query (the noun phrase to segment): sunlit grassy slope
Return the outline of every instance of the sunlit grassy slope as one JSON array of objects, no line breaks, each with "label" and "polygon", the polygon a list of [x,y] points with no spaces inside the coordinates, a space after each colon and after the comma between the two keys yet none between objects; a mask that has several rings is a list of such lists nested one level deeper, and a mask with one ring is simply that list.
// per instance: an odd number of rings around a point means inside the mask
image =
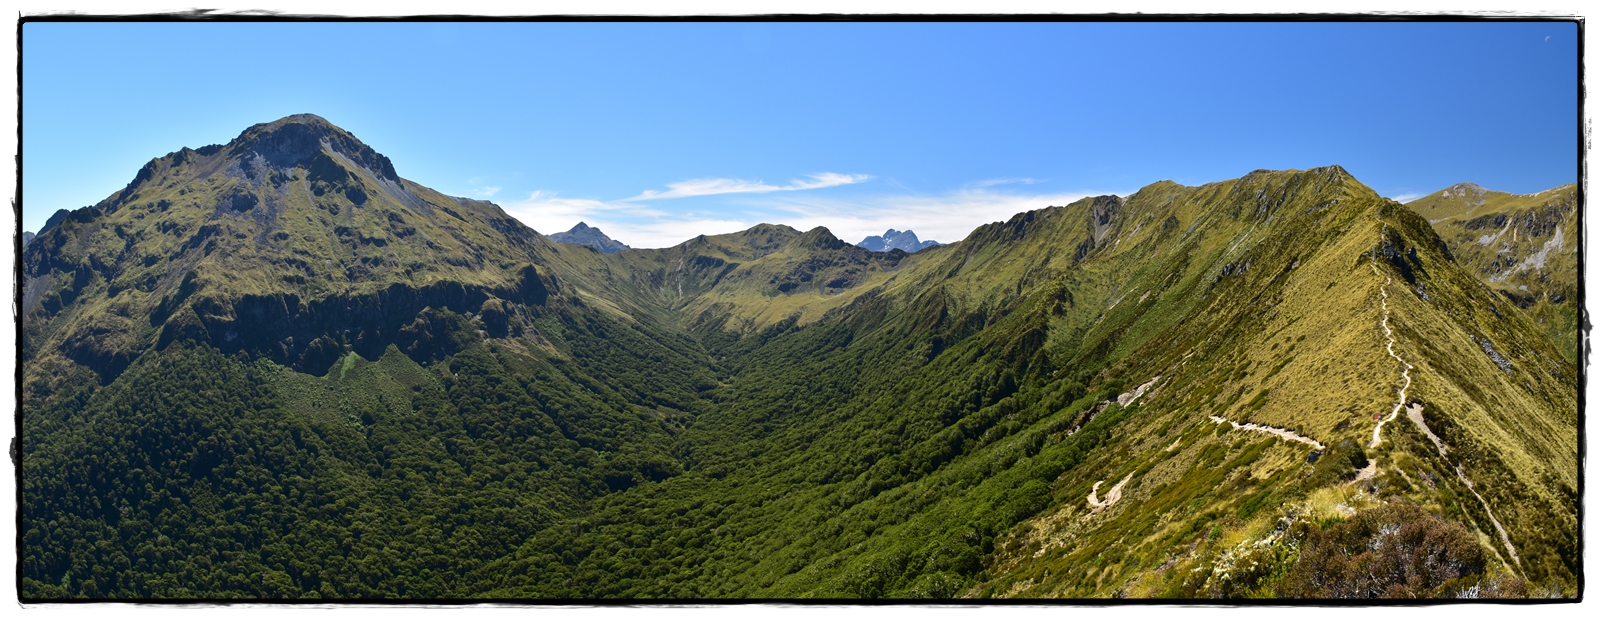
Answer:
[{"label": "sunlit grassy slope", "polygon": [[[838,240],[827,230],[765,225],[660,249],[608,253],[551,242],[488,203],[447,197],[399,178],[388,160],[322,119],[303,115],[253,127],[228,145],[181,151],[152,162],[128,188],[42,232],[24,251],[24,595],[28,597],[814,597],[1261,597],[1308,588],[1293,573],[1308,532],[1396,499],[1464,530],[1489,557],[1487,569],[1451,573],[1446,595],[1523,578],[1532,594],[1576,592],[1577,367],[1539,320],[1482,271],[1429,214],[1382,198],[1337,167],[1269,172],[1193,187],[1161,181],[1126,197],[1102,196],[1028,212],[979,228],[963,241],[915,253],[873,253]],[[1548,252],[1541,270],[1545,302],[1572,264]],[[1440,216],[1524,216],[1479,205]]]},{"label": "sunlit grassy slope", "polygon": [[[1360,188],[1339,199],[1355,207],[1306,217],[1309,206],[1271,223],[1301,230],[1272,233],[1241,257],[1254,265],[1238,288],[1252,297],[1223,296],[1194,322],[1167,331],[1161,344],[1147,346],[1122,359],[1135,371],[1131,383],[1158,374],[1167,385],[1142,400],[1143,426],[1128,428],[1126,452],[1061,481],[1073,499],[1014,530],[998,555],[1005,573],[981,589],[1001,595],[1268,595],[1281,571],[1273,568],[1295,550],[1283,535],[1294,519],[1337,516],[1326,500],[1358,508],[1394,497],[1419,502],[1470,523],[1509,569],[1546,581],[1567,579],[1575,571],[1576,397],[1571,366],[1528,317],[1450,262],[1449,254],[1421,218]],[[1388,418],[1402,382],[1399,364],[1384,351],[1379,287],[1386,287],[1397,355],[1413,365],[1408,401],[1423,403],[1423,420],[1449,449],[1444,456],[1403,413],[1385,427],[1381,444],[1364,452],[1377,462],[1377,476],[1354,484],[1317,481],[1330,457],[1345,466],[1341,450],[1368,447],[1379,414]],[[1310,448],[1258,433],[1215,433],[1199,418],[1210,414],[1295,430],[1330,447],[1319,464],[1306,463]],[[1084,497],[1093,481],[1114,482],[1133,471],[1120,505],[1090,516]],[[1514,562],[1489,517],[1492,513],[1504,525],[1521,561]],[[1470,494],[1461,478],[1471,480],[1488,501],[1487,509]],[[1502,370],[1483,346],[1486,341],[1509,365]]]},{"label": "sunlit grassy slope", "polygon": [[[1488,550],[1504,555],[1503,572],[1524,573],[1556,590],[1570,588],[1574,562],[1576,443],[1574,366],[1563,362],[1528,320],[1455,266],[1425,222],[1331,167],[1303,172],[1266,172],[1198,188],[1159,183],[1123,200],[1107,197],[1029,213],[978,230],[961,243],[906,258],[837,316],[801,332],[769,331],[730,387],[717,410],[699,419],[686,442],[699,444],[691,473],[625,499],[607,500],[590,535],[540,537],[485,578],[505,594],[560,595],[571,592],[539,581],[590,580],[599,593],[780,596],[971,595],[990,596],[1270,596],[1294,550],[1275,520],[1325,520],[1393,497],[1416,501],[1478,529]],[[619,539],[655,537],[644,530],[680,524],[660,508],[704,494],[735,519],[701,519],[673,537],[693,538],[703,558],[686,571],[639,566],[639,587],[597,569],[625,553],[642,563],[673,563],[672,551]],[[1451,449],[1443,457],[1403,415],[1387,424],[1380,446],[1368,448],[1378,417],[1390,417],[1402,379],[1381,328],[1385,289],[1398,354],[1415,365],[1408,402],[1425,401],[1422,417]],[[1244,431],[1217,434],[1211,415],[1291,430],[1329,447],[1314,465],[1309,446]],[[1462,355],[1454,339],[1485,340],[1526,374],[1523,385],[1507,381],[1487,351]],[[1096,400],[1157,378],[1143,401],[1090,418]],[[1121,502],[1089,517],[1086,496],[1096,481],[1109,486],[1130,473]],[[1246,581],[1230,574],[1239,546],[1259,548],[1265,568]],[[537,557],[568,541],[597,557],[559,565]],[[1522,561],[1512,560],[1488,517],[1504,523]],[[1374,457],[1376,476],[1360,480],[1354,462]],[[1490,508],[1469,494],[1462,477],[1476,483]],[[963,565],[969,550],[983,556],[981,569]],[[773,395],[796,398],[770,412]]]}]

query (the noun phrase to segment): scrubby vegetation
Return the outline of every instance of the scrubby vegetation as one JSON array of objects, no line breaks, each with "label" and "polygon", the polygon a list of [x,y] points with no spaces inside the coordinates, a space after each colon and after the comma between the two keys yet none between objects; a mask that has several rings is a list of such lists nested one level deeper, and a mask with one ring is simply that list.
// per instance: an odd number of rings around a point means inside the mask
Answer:
[{"label": "scrubby vegetation", "polygon": [[1461,524],[1444,521],[1412,504],[1394,504],[1365,510],[1348,520],[1309,533],[1295,565],[1278,585],[1278,593],[1285,597],[1359,599],[1480,598],[1525,597],[1526,584],[1519,576],[1485,577],[1489,558],[1471,531]]}]

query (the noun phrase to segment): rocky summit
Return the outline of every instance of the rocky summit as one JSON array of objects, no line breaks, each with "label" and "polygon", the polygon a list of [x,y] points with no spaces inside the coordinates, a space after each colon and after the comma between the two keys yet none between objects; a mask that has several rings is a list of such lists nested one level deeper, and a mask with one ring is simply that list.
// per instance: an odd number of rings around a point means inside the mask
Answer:
[{"label": "rocky summit", "polygon": [[48,224],[22,251],[19,595],[26,600],[196,598],[485,600],[1162,598],[1166,602],[1264,598],[1333,599],[1571,597],[1580,592],[1578,387],[1582,374],[1560,312],[1575,305],[1571,188],[1513,197],[1458,186],[1407,206],[1381,197],[1340,167],[1267,171],[1193,187],[1168,182],[1015,214],[935,250],[871,250],[817,229],[768,224],[661,248],[614,251],[551,240],[487,202],[444,195],[401,177],[399,165],[325,119],[301,114],[248,128],[230,143],[172,152],[147,163],[124,189]]},{"label": "rocky summit", "polygon": [[856,245],[874,251],[884,252],[897,249],[910,253],[914,253],[930,247],[941,246],[938,242],[930,240],[926,241],[920,241],[912,230],[900,231],[890,228],[881,236],[869,236]]},{"label": "rocky summit", "polygon": [[615,253],[631,247],[614,240],[607,236],[598,228],[589,226],[582,221],[566,232],[555,233],[548,236],[552,240],[566,244],[585,245],[603,253]]}]

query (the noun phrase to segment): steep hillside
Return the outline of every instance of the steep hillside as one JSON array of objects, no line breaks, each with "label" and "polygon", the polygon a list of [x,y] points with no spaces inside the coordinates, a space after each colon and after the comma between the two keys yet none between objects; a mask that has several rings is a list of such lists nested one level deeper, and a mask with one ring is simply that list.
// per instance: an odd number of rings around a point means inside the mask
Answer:
[{"label": "steep hillside", "polygon": [[1459,184],[1406,204],[1410,209],[1427,218],[1460,264],[1532,316],[1555,341],[1569,360],[1577,360],[1579,319],[1578,256],[1580,216],[1576,185],[1567,185],[1525,196],[1487,190],[1472,184]]},{"label": "steep hillside", "polygon": [[[1293,530],[1296,521],[1323,522],[1396,497],[1471,527],[1500,566],[1556,589],[1571,585],[1575,575],[1577,441],[1575,369],[1526,316],[1451,263],[1450,254],[1421,218],[1349,181],[1341,191],[1306,200],[1288,187],[1258,189],[1255,223],[1212,266],[1199,312],[1160,333],[1161,344],[1133,348],[1118,364],[1136,383],[1160,377],[1135,411],[1144,421],[1121,436],[1127,450],[1088,473],[1069,473],[1057,481],[1072,499],[1011,531],[996,554],[1000,576],[981,590],[1004,596],[1094,595],[1239,597],[1277,593],[1306,532]],[[1131,334],[1146,320],[1175,312],[1155,307],[1129,323]],[[1101,496],[1115,484],[1121,501],[1097,508]],[[1250,176],[1228,189],[1249,191]],[[1160,250],[1136,241],[1128,251]]]},{"label": "steep hillside", "polygon": [[[764,225],[663,248],[609,253],[548,240],[488,203],[447,197],[399,178],[387,159],[320,117],[296,116],[251,128],[232,142],[157,158],[125,189],[48,227],[24,250],[22,597],[574,598],[1173,597],[1573,595],[1577,582],[1577,366],[1509,296],[1480,281],[1422,216],[1371,191],[1338,167],[1266,172],[1192,188],[1162,181],[1126,197],[1093,197],[981,226],[962,241],[917,252],[864,250],[819,229]],[[1424,554],[1436,557],[1369,580],[1354,566]]]}]

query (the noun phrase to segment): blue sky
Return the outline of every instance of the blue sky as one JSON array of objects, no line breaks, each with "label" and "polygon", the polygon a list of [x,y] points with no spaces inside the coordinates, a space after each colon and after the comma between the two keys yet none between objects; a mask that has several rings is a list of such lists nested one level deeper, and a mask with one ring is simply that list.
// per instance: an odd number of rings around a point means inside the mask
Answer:
[{"label": "blue sky", "polygon": [[1238,177],[1252,170],[1340,165],[1382,194],[1404,200],[1468,180],[1495,190],[1530,193],[1577,180],[1577,29],[1573,23],[1199,24],[1019,23],[789,23],[27,24],[23,32],[24,230],[36,230],[54,210],[88,207],[125,185],[148,159],[185,147],[227,142],[250,125],[301,112],[320,114],[390,157],[400,175],[446,193],[492,200],[543,234],[563,231],[582,219],[633,247],[668,247],[701,233],[724,233],[767,221],[807,229],[822,224],[852,243],[892,227],[944,242],[958,241],[977,225],[1092,194],[1127,194],[1161,179],[1192,185]]}]

